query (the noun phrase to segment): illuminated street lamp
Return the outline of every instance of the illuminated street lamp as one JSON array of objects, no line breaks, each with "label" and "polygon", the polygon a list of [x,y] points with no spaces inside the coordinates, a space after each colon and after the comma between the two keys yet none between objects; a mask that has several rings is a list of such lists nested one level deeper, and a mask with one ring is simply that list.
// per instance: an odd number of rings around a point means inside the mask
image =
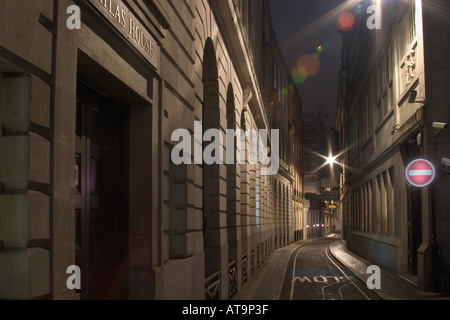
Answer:
[{"label": "illuminated street lamp", "polygon": [[335,164],[333,163],[337,163],[336,162],[337,157],[329,156],[331,157],[327,157],[326,159],[326,163],[330,165]]}]

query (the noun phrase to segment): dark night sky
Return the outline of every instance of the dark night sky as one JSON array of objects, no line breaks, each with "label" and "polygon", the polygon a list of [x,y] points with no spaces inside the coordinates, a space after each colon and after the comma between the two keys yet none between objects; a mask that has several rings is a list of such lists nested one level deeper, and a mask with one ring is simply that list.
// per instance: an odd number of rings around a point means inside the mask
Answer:
[{"label": "dark night sky", "polygon": [[273,23],[273,28],[277,35],[278,42],[283,52],[285,59],[290,70],[294,70],[299,60],[303,55],[314,54],[320,45],[323,49],[320,58],[320,68],[317,74],[309,77],[297,84],[303,101],[303,107],[304,113],[316,112],[320,109],[330,116],[328,124],[334,127],[337,101],[337,86],[338,72],[340,68],[341,38],[338,32],[338,21],[340,14],[356,1],[348,0],[270,0]]}]

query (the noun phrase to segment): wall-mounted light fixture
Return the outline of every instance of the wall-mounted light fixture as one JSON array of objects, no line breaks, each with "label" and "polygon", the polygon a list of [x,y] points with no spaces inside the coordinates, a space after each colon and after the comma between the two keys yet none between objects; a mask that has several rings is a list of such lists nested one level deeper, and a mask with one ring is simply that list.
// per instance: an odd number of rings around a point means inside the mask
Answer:
[{"label": "wall-mounted light fixture", "polygon": [[437,134],[442,130],[448,128],[448,123],[437,122],[433,122],[432,124],[432,128],[436,129],[435,134]]},{"label": "wall-mounted light fixture", "polygon": [[418,93],[417,90],[412,90],[410,94],[409,100],[408,101],[410,104],[415,103],[420,103],[424,104],[425,103],[425,99],[419,100],[417,100]]}]

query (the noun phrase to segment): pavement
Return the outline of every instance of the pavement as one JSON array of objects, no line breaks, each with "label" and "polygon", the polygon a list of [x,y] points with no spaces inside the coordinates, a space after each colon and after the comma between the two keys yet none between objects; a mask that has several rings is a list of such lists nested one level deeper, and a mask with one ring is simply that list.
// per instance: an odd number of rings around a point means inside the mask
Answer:
[{"label": "pavement", "polygon": [[[289,260],[296,249],[319,239],[311,239],[301,241],[276,250],[264,264],[262,269],[258,275],[245,284],[241,290],[232,300],[279,300],[284,279]],[[372,290],[383,300],[450,300],[450,294],[425,292],[418,290],[416,285],[411,281],[405,277],[399,276],[381,268],[381,289]],[[336,239],[330,246],[330,250],[333,256],[352,271],[353,273],[365,283],[370,275],[366,273],[369,266],[374,264],[350,252],[347,248],[344,241],[340,240],[337,235],[331,235],[327,237],[335,237]]]}]

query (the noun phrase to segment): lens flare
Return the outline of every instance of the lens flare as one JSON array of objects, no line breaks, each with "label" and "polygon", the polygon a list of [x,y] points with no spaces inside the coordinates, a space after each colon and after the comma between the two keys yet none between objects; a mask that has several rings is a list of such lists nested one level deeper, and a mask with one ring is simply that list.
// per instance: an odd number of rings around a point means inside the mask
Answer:
[{"label": "lens flare", "polygon": [[321,46],[319,46],[316,50],[315,54],[314,54],[317,59],[320,59],[322,55],[323,47]]},{"label": "lens flare", "polygon": [[334,24],[336,24],[336,20],[342,12],[346,12],[351,10],[362,1],[360,0],[345,0],[344,2],[339,4],[334,8],[325,13],[324,15],[317,19],[312,23],[308,25],[292,35],[292,36],[283,41],[282,46],[285,50],[289,50],[294,49],[300,44],[305,43],[312,40],[317,36],[319,32],[325,28]]},{"label": "lens flare", "polygon": [[292,73],[292,77],[295,83],[297,84],[301,84],[305,83],[308,77],[308,75],[306,69],[302,67],[296,67]]},{"label": "lens flare", "polygon": [[345,12],[341,14],[338,20],[338,25],[340,30],[344,31],[348,31],[352,30],[355,23],[355,18],[351,12]]},{"label": "lens flare", "polygon": [[297,64],[297,68],[304,68],[308,76],[308,77],[313,76],[317,74],[320,68],[321,64],[318,58],[313,54],[307,54],[302,56],[301,56]]}]

